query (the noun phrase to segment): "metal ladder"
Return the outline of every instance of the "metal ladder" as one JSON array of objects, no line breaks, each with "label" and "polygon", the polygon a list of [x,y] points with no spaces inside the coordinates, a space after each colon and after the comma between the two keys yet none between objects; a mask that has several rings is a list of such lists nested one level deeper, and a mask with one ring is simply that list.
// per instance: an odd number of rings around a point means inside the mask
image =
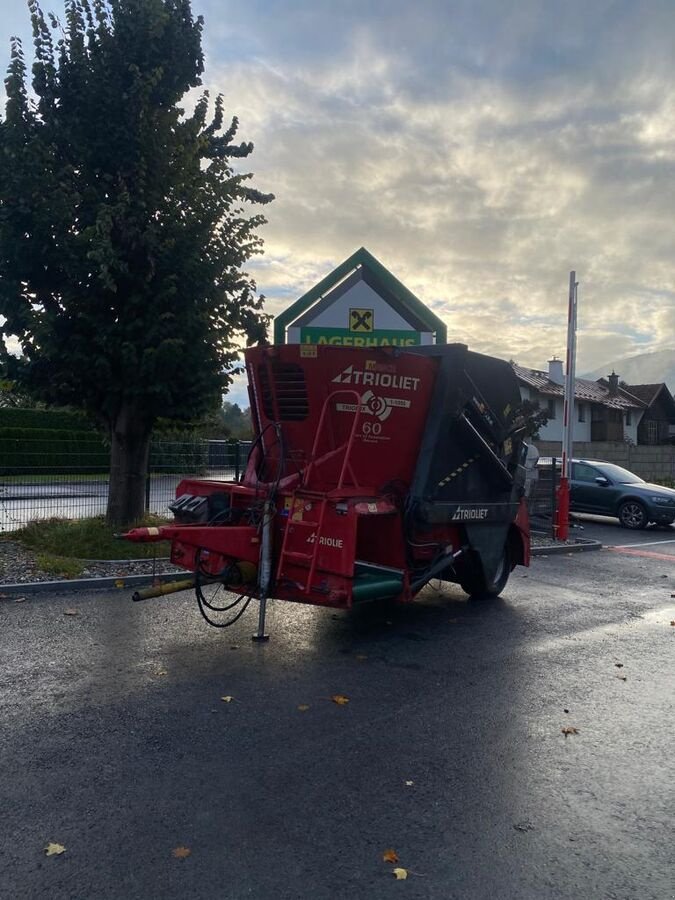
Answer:
[{"label": "metal ladder", "polygon": [[[294,562],[309,563],[305,584],[297,582],[298,589],[305,594],[309,594],[316,569],[322,528],[328,501],[326,493],[312,490],[310,486],[310,477],[317,463],[317,456],[321,435],[326,421],[329,407],[338,395],[348,395],[355,398],[355,411],[348,439],[341,447],[336,448],[328,455],[332,455],[344,449],[344,456],[338,480],[334,490],[338,491],[344,487],[345,476],[349,476],[354,485],[358,486],[349,458],[353,447],[357,426],[361,417],[361,398],[357,391],[343,389],[332,392],[324,401],[315,435],[309,462],[303,473],[302,482],[292,495],[289,516],[284,533],[276,575],[277,581],[281,576],[285,562]],[[314,531],[314,537],[311,552],[291,551],[287,549],[290,534],[295,533],[295,529]],[[303,509],[306,501],[311,501],[313,505],[318,505],[319,511],[317,521],[292,520],[298,505]]]}]

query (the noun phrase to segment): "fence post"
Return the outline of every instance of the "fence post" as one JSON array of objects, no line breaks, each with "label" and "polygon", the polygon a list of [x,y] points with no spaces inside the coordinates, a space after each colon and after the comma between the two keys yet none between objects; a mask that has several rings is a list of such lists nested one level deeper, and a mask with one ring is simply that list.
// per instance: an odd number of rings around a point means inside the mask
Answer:
[{"label": "fence post", "polygon": [[237,440],[235,444],[235,481],[239,483],[240,475],[240,441]]},{"label": "fence post", "polygon": [[146,512],[150,512],[150,491],[151,483],[149,467],[146,472],[145,485],[145,508]]}]

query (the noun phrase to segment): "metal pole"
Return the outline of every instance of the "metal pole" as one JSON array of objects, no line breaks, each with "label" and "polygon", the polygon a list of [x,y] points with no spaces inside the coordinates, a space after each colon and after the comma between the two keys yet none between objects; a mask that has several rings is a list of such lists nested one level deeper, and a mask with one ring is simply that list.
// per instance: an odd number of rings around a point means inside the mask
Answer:
[{"label": "metal pole", "polygon": [[273,502],[266,501],[263,508],[263,519],[258,582],[259,590],[259,611],[258,630],[252,637],[252,641],[261,642],[269,641],[269,635],[265,633],[265,623],[267,598],[271,581],[272,567],[272,541],[271,528],[274,511]]},{"label": "metal pole", "polygon": [[575,272],[571,270],[569,284],[568,317],[566,370],[563,412],[562,455],[562,463],[560,483],[558,493],[557,524],[557,539],[566,541],[569,531],[569,486],[570,468],[573,451],[575,362],[576,352],[577,300],[577,284]]},{"label": "metal pole", "polygon": [[556,510],[557,506],[556,501],[557,494],[556,469],[557,458],[553,455],[551,462],[551,536],[554,541],[556,537]]}]

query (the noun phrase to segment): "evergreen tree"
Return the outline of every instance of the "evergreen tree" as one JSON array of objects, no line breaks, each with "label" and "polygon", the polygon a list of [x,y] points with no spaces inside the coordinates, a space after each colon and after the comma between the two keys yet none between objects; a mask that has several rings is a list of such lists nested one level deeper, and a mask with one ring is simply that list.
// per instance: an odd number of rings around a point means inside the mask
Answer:
[{"label": "evergreen tree", "polygon": [[[193,18],[189,0],[67,0],[64,27],[51,15],[48,22],[36,0],[29,0],[35,47],[31,92],[22,44],[13,39],[6,85],[6,112],[0,123],[0,317],[0,349],[5,375],[47,403],[80,407],[92,414],[108,434],[112,453],[108,521],[122,526],[142,516],[150,436],[155,418],[191,419],[212,407],[231,380],[228,372],[242,340],[250,344],[264,338],[268,320],[253,281],[241,268],[263,245],[256,229],[266,220],[248,208],[274,199],[249,186],[250,174],[235,174],[231,161],[251,154],[252,143],[234,143],[239,120],[225,121],[223,97],[217,96],[210,119],[208,93],[203,92],[190,116],[179,106],[186,93],[202,83],[202,18]],[[19,339],[21,357],[9,353],[7,337]]]}]

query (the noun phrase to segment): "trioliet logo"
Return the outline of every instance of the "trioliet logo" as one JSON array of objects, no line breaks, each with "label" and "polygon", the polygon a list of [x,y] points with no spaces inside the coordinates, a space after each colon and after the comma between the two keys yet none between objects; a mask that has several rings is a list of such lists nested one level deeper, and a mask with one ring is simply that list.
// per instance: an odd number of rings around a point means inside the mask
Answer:
[{"label": "trioliet logo", "polygon": [[342,372],[332,379],[333,383],[383,387],[409,391],[417,391],[421,379],[418,377],[398,375],[390,372],[366,371],[356,370],[350,365]]},{"label": "trioliet logo", "polygon": [[[325,536],[320,536],[318,541],[321,546],[331,547],[337,549],[342,549],[344,544],[343,539]],[[307,543],[314,544],[316,541],[316,534],[314,531],[307,539]]]},{"label": "trioliet logo", "polygon": [[458,507],[452,517],[452,521],[482,520],[488,517],[489,508],[466,508]]}]

